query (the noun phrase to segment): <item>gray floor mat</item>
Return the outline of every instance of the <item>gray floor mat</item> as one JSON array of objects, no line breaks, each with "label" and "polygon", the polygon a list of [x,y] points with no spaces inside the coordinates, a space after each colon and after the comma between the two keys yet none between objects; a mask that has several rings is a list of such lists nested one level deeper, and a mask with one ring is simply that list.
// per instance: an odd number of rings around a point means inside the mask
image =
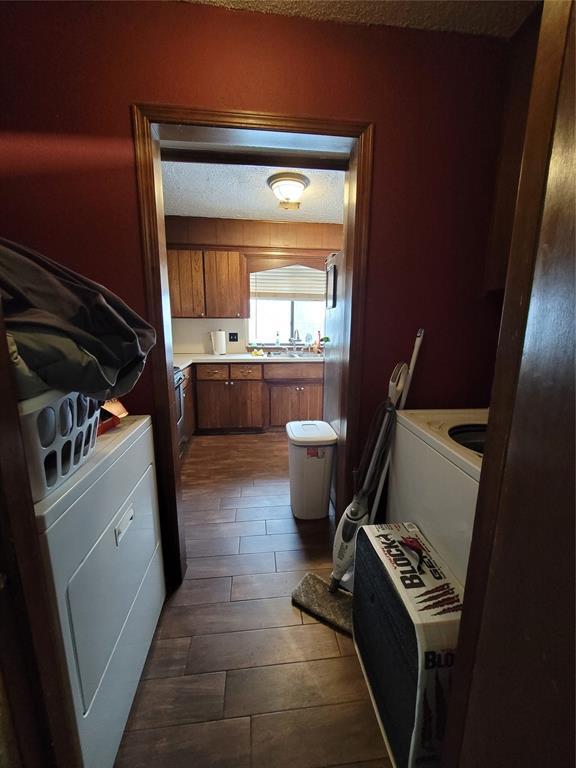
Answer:
[{"label": "gray floor mat", "polygon": [[341,590],[331,594],[328,589],[329,583],[314,573],[307,573],[292,593],[292,602],[307,612],[347,634],[352,636],[352,594]]}]

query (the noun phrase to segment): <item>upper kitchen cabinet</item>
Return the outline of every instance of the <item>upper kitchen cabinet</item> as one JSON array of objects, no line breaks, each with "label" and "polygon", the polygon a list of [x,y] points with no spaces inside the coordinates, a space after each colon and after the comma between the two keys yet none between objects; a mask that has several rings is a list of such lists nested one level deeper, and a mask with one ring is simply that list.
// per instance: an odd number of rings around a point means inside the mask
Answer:
[{"label": "upper kitchen cabinet", "polygon": [[285,222],[167,216],[165,220],[170,280],[170,294],[173,317],[249,318],[249,272],[297,264],[323,268],[325,259],[333,252],[342,248],[343,229],[341,224]]},{"label": "upper kitchen cabinet", "polygon": [[203,255],[201,251],[182,249],[177,250],[168,250],[167,254],[168,260],[168,269],[171,311],[173,317],[198,318],[207,316],[204,283]]},{"label": "upper kitchen cabinet", "polygon": [[206,308],[207,316],[214,318],[249,318],[249,291],[246,258],[243,254],[235,251],[204,251],[204,269]]},{"label": "upper kitchen cabinet", "polygon": [[249,316],[249,294],[246,258],[242,253],[230,251],[207,251],[183,249],[171,249],[167,251],[171,311],[172,317],[183,318],[245,318]]}]

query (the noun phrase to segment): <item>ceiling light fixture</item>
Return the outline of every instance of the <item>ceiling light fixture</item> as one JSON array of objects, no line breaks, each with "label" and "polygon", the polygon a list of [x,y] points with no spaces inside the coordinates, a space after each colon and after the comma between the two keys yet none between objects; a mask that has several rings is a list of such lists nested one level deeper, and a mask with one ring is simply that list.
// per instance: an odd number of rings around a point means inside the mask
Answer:
[{"label": "ceiling light fixture", "polygon": [[287,209],[298,209],[300,206],[300,200],[304,190],[310,185],[310,180],[304,175],[300,173],[290,172],[281,172],[272,175],[267,180],[268,185],[280,202],[279,207]]}]

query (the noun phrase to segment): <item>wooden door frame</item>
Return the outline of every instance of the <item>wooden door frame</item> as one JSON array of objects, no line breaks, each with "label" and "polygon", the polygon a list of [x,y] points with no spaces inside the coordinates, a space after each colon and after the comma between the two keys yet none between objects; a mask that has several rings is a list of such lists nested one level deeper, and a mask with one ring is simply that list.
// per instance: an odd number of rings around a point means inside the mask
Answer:
[{"label": "wooden door frame", "polygon": [[486,587],[497,536],[501,501],[519,377],[524,348],[524,340],[535,268],[560,86],[572,2],[545,0],[543,9],[529,105],[509,260],[505,296],[493,387],[486,448],[482,468],[466,585],[466,592],[458,642],[458,651],[448,715],[447,733],[442,766],[446,768],[459,768],[462,764],[462,750],[480,633],[484,617]]},{"label": "wooden door frame", "polygon": [[353,462],[358,454],[360,403],[355,393],[360,392],[364,320],[365,281],[368,246],[373,147],[373,126],[368,123],[315,119],[246,111],[222,112],[159,104],[133,104],[132,111],[148,320],[157,328],[157,344],[149,357],[152,374],[155,418],[154,427],[164,558],[168,588],[176,588],[184,576],[186,566],[183,527],[178,518],[179,478],[173,414],[175,406],[171,384],[173,360],[162,189],[160,149],[153,133],[156,124],[173,124],[233,128],[347,137],[355,139],[351,168],[347,173],[347,184],[352,193],[347,196],[344,231],[344,246],[350,266],[346,289],[346,299],[349,312],[347,327],[349,358],[343,367],[340,409],[347,429],[339,440],[337,469],[340,495],[349,495]]}]

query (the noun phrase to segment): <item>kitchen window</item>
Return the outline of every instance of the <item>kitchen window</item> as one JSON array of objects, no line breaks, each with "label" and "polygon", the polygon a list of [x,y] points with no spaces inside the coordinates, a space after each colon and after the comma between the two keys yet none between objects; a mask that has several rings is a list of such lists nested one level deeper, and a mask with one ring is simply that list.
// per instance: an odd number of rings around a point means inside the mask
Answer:
[{"label": "kitchen window", "polygon": [[325,273],[321,270],[299,265],[293,265],[250,274],[250,302],[249,343],[266,345],[273,344],[279,339],[280,344],[286,345],[297,333],[302,343],[312,344],[320,330],[320,336],[324,336],[325,302]]}]

